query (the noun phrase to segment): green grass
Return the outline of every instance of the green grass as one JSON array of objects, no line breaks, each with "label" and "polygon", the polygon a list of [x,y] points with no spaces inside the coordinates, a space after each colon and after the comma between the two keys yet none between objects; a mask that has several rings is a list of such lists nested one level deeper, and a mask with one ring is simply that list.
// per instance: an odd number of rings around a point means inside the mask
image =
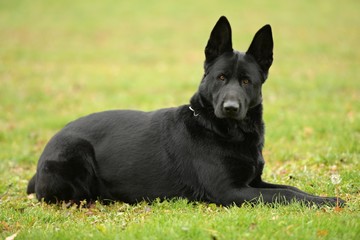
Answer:
[{"label": "green grass", "polygon": [[[157,1],[153,0],[133,1],[36,1],[14,0],[0,2],[0,239],[17,233],[16,239],[285,239],[360,239],[360,233],[360,79],[360,50],[359,46],[360,34],[359,1],[289,1],[285,0],[263,1]],[[246,50],[255,32],[266,23],[272,24],[275,43],[274,62],[263,90],[267,131],[265,153],[267,164],[264,174],[267,180],[296,186],[308,192],[320,195],[336,195],[349,201],[345,209],[327,208],[309,208],[297,205],[269,207],[261,205],[225,208],[204,204],[188,204],[185,200],[158,202],[151,205],[144,203],[133,206],[121,203],[105,206],[97,204],[89,208],[67,208],[63,206],[48,206],[26,196],[25,189],[28,181],[35,171],[37,160],[44,146],[51,136],[68,122],[88,113],[110,109],[125,108],[148,110],[188,103],[189,99],[196,90],[202,74],[203,50],[211,30],[220,15],[227,15],[233,27],[233,41],[235,49]],[[340,174],[342,181],[336,186],[331,183],[330,176],[335,173]]]}]

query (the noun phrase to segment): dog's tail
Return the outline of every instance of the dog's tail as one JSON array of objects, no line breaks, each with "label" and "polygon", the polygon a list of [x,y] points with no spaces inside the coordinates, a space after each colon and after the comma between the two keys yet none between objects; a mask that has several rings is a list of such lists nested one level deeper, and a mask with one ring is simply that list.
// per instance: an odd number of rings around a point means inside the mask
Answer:
[{"label": "dog's tail", "polygon": [[35,193],[35,185],[36,173],[31,179],[28,184],[27,189],[27,194],[30,194]]}]

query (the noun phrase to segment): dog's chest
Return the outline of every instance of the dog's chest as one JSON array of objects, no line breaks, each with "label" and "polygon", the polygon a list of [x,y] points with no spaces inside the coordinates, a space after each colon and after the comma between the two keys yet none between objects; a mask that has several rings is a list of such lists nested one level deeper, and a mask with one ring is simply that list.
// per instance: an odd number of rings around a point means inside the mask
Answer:
[{"label": "dog's chest", "polygon": [[240,186],[248,185],[256,176],[259,171],[260,165],[259,159],[256,152],[249,148],[236,151],[231,154],[227,156],[223,157],[222,162],[227,172],[228,177],[231,182],[237,186],[242,187]]},{"label": "dog's chest", "polygon": [[222,149],[220,159],[221,159],[220,163],[223,169],[225,169],[228,180],[233,184],[240,187],[247,185],[260,173],[263,166],[261,155],[261,151],[258,146],[260,146],[261,136],[255,132],[244,134],[244,139],[240,141],[222,141],[221,144],[216,145]]}]

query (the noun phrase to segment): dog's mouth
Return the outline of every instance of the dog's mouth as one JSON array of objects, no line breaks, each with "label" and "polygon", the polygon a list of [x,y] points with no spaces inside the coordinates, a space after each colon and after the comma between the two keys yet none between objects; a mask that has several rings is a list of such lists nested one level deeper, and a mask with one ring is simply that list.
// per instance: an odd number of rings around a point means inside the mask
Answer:
[{"label": "dog's mouth", "polygon": [[221,114],[219,115],[215,114],[217,118],[224,119],[228,119],[237,121],[241,121],[245,119],[246,118],[246,114],[242,115],[240,114],[236,114],[230,113],[228,114]]}]

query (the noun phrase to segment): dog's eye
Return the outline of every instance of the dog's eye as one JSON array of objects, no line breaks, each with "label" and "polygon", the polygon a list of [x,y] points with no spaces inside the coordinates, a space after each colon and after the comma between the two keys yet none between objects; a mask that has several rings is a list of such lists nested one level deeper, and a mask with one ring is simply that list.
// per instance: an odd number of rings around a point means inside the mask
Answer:
[{"label": "dog's eye", "polygon": [[220,74],[218,77],[218,80],[223,81],[226,79],[225,75],[224,74]]},{"label": "dog's eye", "polygon": [[251,82],[247,79],[244,79],[241,81],[242,85],[246,85],[250,83]]}]

